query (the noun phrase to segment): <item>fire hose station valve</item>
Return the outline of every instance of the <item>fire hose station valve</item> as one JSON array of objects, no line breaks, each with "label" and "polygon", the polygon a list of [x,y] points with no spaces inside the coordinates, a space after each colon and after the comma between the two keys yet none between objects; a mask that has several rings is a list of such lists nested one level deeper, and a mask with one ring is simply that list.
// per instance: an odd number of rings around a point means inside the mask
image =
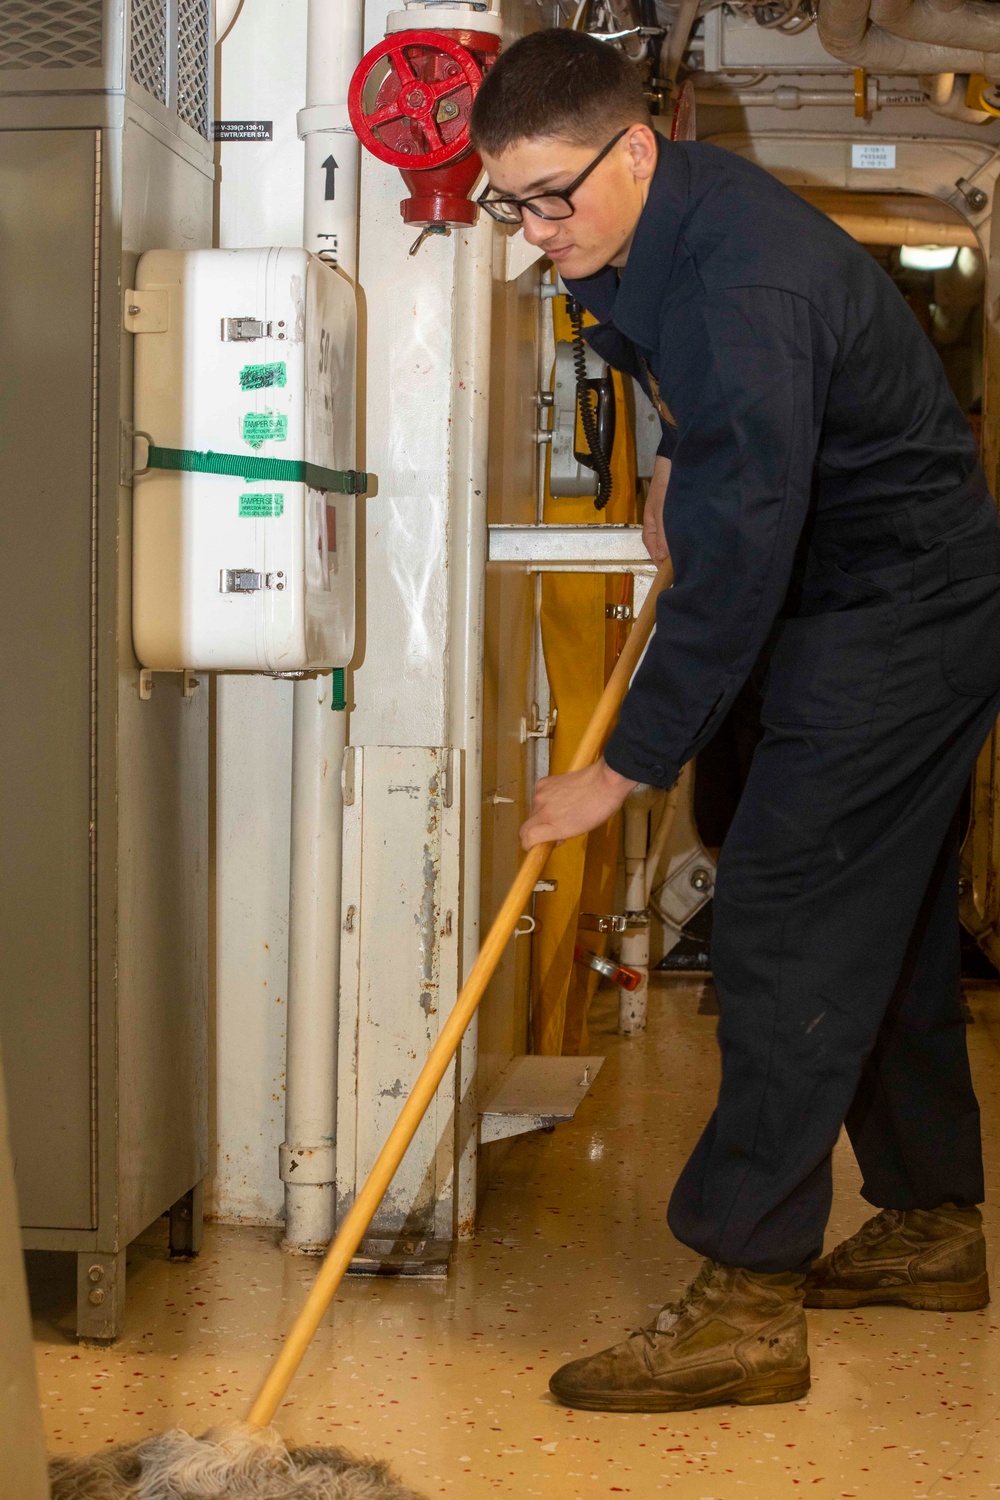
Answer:
[{"label": "fire hose station valve", "polygon": [[[378,159],[400,169],[410,197],[401,201],[400,210],[405,223],[422,226],[425,232],[443,231],[448,224],[475,224],[479,209],[469,196],[483,169],[469,138],[469,120],[475,96],[500,47],[500,14],[468,4],[431,5],[414,5],[388,16],[386,37],[365,55],[352,77],[348,98],[349,117],[360,142]],[[446,17],[449,26],[429,25]]]}]

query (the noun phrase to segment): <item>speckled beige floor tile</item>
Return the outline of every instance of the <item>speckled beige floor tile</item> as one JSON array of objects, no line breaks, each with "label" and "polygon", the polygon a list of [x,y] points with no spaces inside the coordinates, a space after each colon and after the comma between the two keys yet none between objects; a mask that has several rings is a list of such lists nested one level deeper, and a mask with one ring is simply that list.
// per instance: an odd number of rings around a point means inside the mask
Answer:
[{"label": "speckled beige floor tile", "polygon": [[[593,1046],[609,1059],[573,1124],[516,1142],[489,1193],[476,1242],[459,1248],[446,1284],[355,1280],[343,1288],[280,1417],[289,1440],[331,1442],[391,1459],[399,1474],[427,1496],[585,1497],[674,1495],[689,1500],[784,1500],[788,1497],[987,1497],[1000,1492],[1000,1311],[949,1317],[894,1309],[809,1315],[814,1383],[810,1398],[797,1404],[653,1417],[573,1413],[550,1402],[547,1373],[561,1361],[616,1340],[682,1287],[698,1262],[672,1241],[663,1219],[671,1181],[710,1109],[716,1076],[714,1020],[697,1014],[696,990],[672,989],[653,994],[648,1036],[626,1042],[597,1027]],[[49,1256],[31,1257],[41,1393],[51,1448],[81,1452],[178,1424],[196,1429],[243,1412],[316,1267],[281,1253],[271,1232],[210,1226],[199,1262],[170,1264],[159,1228],[130,1250],[126,1337],[112,1351],[78,1348],[72,1340],[72,1262]],[[971,996],[977,1020],[970,1033],[986,1135],[988,1183],[995,1188],[1000,1140],[1000,992],[984,988]],[[854,1230],[867,1214],[850,1151],[839,1148],[830,1242]],[[992,1252],[1000,1243],[995,1206],[986,1223]]]}]

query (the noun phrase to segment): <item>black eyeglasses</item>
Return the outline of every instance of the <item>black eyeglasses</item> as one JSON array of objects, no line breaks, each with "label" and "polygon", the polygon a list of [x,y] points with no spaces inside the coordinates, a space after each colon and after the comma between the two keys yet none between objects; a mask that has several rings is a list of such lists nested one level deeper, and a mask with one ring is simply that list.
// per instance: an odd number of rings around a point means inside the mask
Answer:
[{"label": "black eyeglasses", "polygon": [[575,212],[571,197],[631,127],[627,126],[618,132],[580,174],[565,188],[525,198],[519,198],[500,195],[492,198],[488,196],[493,190],[489,187],[477,198],[477,203],[497,221],[506,224],[521,224],[525,208],[544,220],[556,220],[570,218]]}]

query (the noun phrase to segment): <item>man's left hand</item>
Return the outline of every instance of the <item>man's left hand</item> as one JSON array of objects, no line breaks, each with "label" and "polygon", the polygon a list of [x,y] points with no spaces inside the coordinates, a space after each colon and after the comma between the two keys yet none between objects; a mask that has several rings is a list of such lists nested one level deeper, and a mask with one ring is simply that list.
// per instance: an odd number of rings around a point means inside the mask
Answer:
[{"label": "man's left hand", "polygon": [[541,779],[538,783],[531,812],[520,831],[521,845],[526,850],[541,842],[560,843],[602,825],[617,812],[637,783],[612,770],[602,758],[585,769]]}]

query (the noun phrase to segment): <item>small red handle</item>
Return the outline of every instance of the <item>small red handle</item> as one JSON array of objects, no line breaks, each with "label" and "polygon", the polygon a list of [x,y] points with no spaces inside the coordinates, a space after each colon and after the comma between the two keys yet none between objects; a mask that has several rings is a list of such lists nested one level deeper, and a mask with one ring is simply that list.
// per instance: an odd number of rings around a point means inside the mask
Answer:
[{"label": "small red handle", "polygon": [[604,977],[610,979],[613,984],[629,991],[635,991],[641,984],[644,976],[642,972],[629,966],[622,964],[613,958],[603,956],[595,953],[581,945],[576,945],[574,949],[574,960],[584,966],[597,971]]},{"label": "small red handle", "polygon": [[[420,170],[446,165],[469,151],[468,111],[483,79],[483,71],[473,54],[466,47],[439,32],[422,30],[391,34],[366,54],[353,75],[347,99],[352,127],[363,145],[380,160],[401,169]],[[441,99],[467,88],[471,97],[463,103],[461,129],[449,140],[445,140],[437,115]],[[388,59],[390,70],[377,91],[381,98],[392,74],[398,85],[389,97],[366,113],[363,96],[375,67],[384,59]],[[396,122],[409,127],[413,140],[413,149],[399,149],[384,143],[376,132]],[[443,79],[421,78],[419,65],[430,54],[444,55],[457,66]],[[423,56],[411,57],[413,50],[422,48]],[[418,142],[421,137],[427,145],[421,150]]]}]

